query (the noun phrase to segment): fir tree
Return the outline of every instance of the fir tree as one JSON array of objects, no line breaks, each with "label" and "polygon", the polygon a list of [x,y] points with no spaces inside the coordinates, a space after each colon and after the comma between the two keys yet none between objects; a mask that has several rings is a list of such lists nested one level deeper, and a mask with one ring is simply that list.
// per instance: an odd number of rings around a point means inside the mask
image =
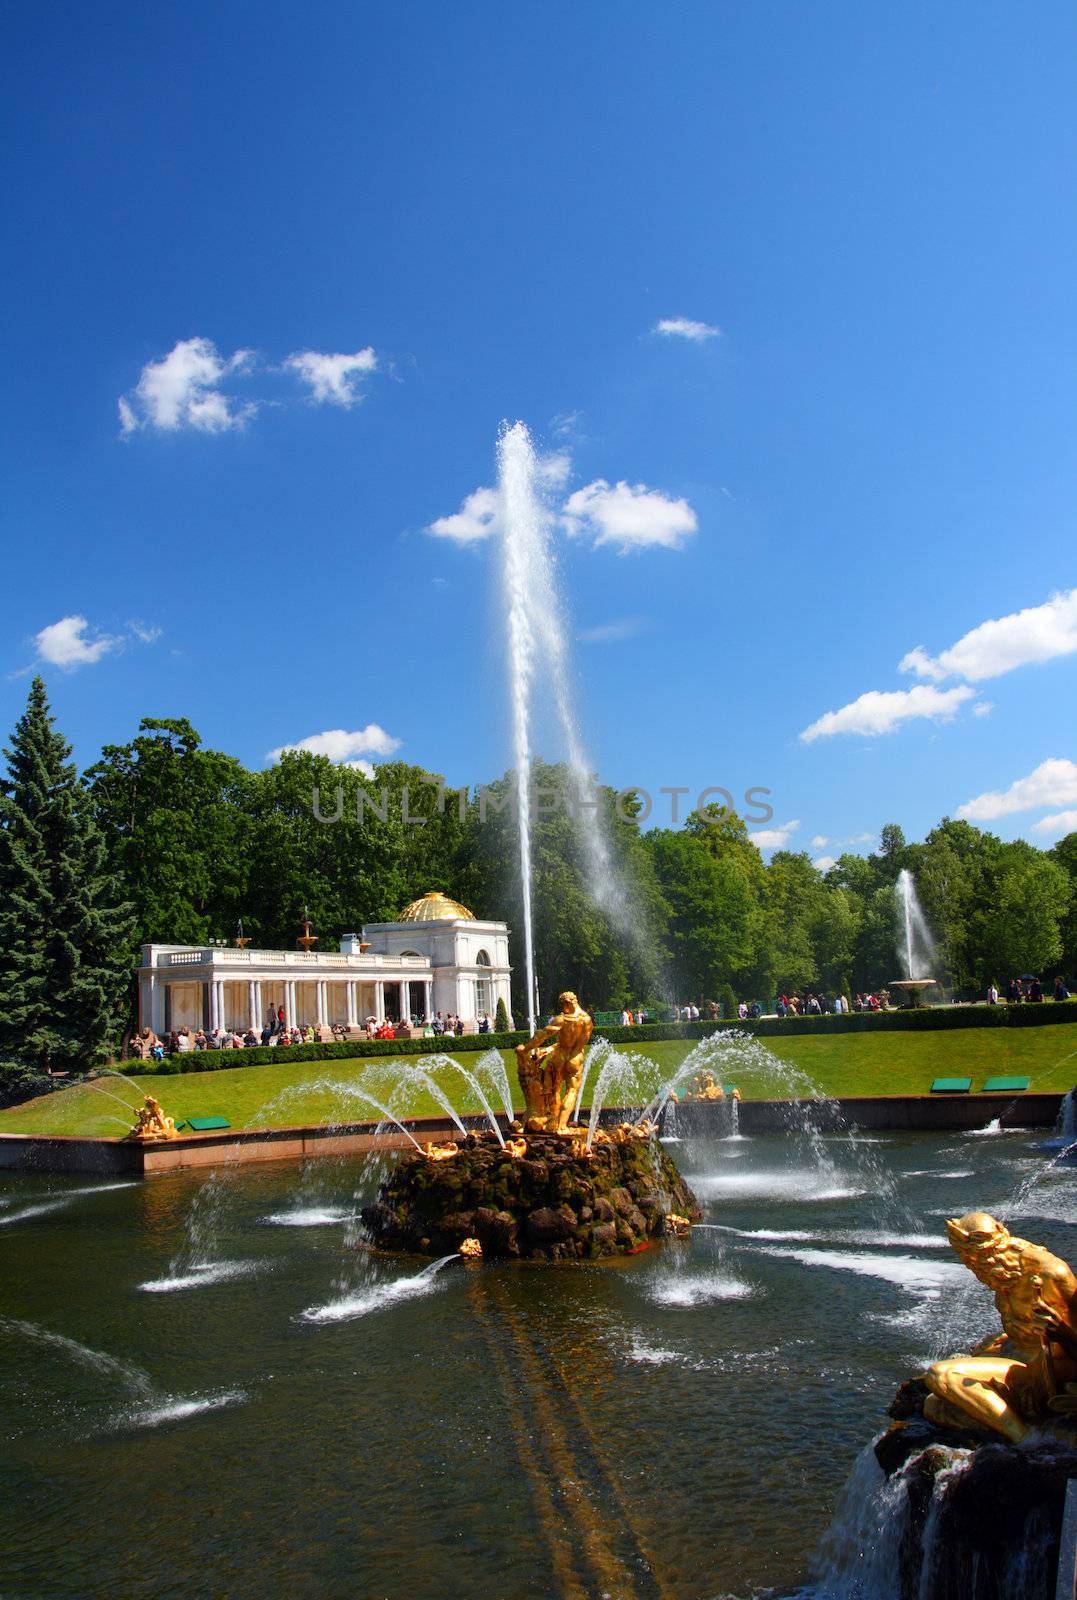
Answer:
[{"label": "fir tree", "polygon": [[120,1000],[131,977],[127,944],[131,934],[130,908],[121,904],[117,884],[104,868],[104,843],[93,821],[65,740],[54,728],[43,680],[34,678],[26,709],[5,752],[9,776],[0,782],[0,1065],[28,1072],[85,1071],[105,1060]]}]

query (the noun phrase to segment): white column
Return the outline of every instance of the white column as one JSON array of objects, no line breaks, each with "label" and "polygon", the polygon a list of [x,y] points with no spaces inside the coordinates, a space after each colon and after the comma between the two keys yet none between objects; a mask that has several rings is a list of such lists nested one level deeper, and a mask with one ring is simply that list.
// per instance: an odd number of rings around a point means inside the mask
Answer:
[{"label": "white column", "polygon": [[217,979],[214,983],[214,988],[216,992],[217,1026],[223,1030],[227,1027],[225,997],[225,983],[223,979]]},{"label": "white column", "polygon": [[375,991],[375,1002],[374,1011],[376,1019],[379,1023],[385,1020],[385,999],[384,992],[385,986],[383,980],[377,980],[374,985]]},{"label": "white column", "polygon": [[432,980],[428,979],[424,981],[424,1021],[430,1020],[433,1015],[433,1010],[432,997],[433,987]]},{"label": "white column", "polygon": [[261,1001],[260,984],[254,980],[248,980],[248,987],[249,1029],[257,1033],[261,1027]]},{"label": "white column", "polygon": [[408,980],[401,980],[399,986],[399,1004],[400,1020],[404,1022],[410,1022],[410,986]]},{"label": "white column", "polygon": [[296,1026],[296,983],[294,979],[287,979],[284,985],[285,994],[284,998],[285,1020],[286,1025],[290,1030]]},{"label": "white column", "polygon": [[348,980],[346,984],[347,1016],[347,1024],[349,1029],[358,1027],[357,994],[357,985],[355,980]]},{"label": "white column", "polygon": [[327,1022],[327,980],[319,979],[316,983],[316,1020],[318,1025],[324,1026]]}]

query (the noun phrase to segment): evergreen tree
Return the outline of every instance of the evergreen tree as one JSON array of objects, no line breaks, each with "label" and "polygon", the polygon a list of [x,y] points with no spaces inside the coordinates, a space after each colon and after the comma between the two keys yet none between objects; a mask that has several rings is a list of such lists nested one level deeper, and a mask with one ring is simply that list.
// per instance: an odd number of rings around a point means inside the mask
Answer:
[{"label": "evergreen tree", "polygon": [[43,680],[34,678],[25,712],[5,753],[9,776],[0,784],[0,1066],[39,1074],[52,1070],[84,1071],[105,1059],[120,1001],[131,976],[126,945],[131,933],[129,907],[119,904],[119,888],[104,867],[104,843],[93,821],[65,740],[54,728]]}]

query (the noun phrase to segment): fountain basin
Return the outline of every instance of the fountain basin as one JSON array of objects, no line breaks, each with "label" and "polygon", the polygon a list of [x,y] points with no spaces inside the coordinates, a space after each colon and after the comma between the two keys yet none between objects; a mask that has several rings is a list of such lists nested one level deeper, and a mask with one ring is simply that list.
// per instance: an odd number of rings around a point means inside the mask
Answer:
[{"label": "fountain basin", "polygon": [[893,980],[888,985],[889,990],[903,992],[906,997],[905,1004],[907,1009],[924,1005],[923,995],[924,991],[937,986],[936,980],[932,978],[919,978],[915,979]]},{"label": "fountain basin", "polygon": [[653,1138],[628,1137],[596,1145],[589,1156],[573,1153],[573,1141],[562,1136],[527,1135],[527,1154],[513,1159],[492,1134],[470,1133],[450,1160],[431,1160],[420,1154],[405,1154],[381,1188],[377,1201],[363,1209],[363,1219],[377,1247],[438,1257],[459,1249],[465,1239],[478,1238],[485,1256],[552,1261],[585,1260],[632,1254],[666,1232],[670,1213],[696,1220],[702,1215],[696,1199],[667,1154]]}]

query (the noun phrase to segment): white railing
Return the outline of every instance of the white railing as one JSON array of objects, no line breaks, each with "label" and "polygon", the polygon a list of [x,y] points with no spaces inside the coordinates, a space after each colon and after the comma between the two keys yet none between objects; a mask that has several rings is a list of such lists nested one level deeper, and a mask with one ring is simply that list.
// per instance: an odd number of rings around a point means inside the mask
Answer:
[{"label": "white railing", "polygon": [[405,968],[431,971],[431,962],[423,956],[388,956],[380,954],[356,954],[240,949],[224,947],[164,951],[158,955],[158,965],[173,967],[188,967],[192,966],[261,968],[278,967],[324,970],[330,968],[346,971],[374,972]]}]

